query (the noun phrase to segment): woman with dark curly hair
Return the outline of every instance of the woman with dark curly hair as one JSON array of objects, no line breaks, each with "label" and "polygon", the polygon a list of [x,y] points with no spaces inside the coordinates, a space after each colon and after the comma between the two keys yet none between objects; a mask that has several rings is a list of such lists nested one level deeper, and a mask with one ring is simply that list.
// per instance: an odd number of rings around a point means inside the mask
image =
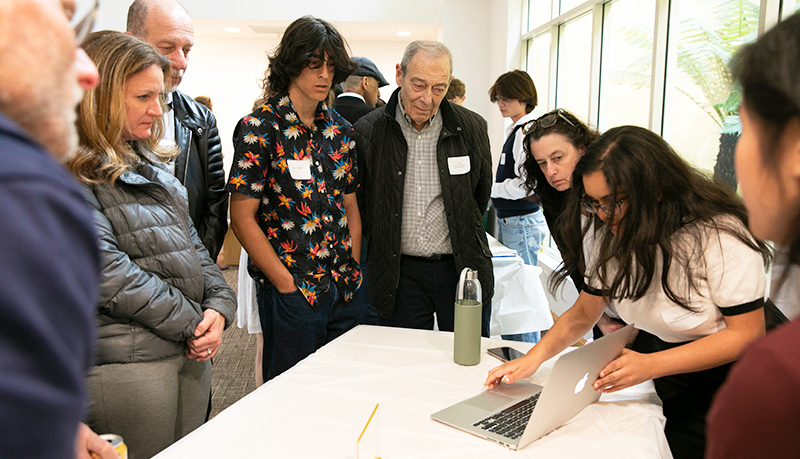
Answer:
[{"label": "woman with dark curly hair", "polygon": [[[766,285],[765,266],[771,256],[765,244],[755,239],[747,229],[747,215],[739,197],[687,164],[660,136],[642,127],[624,126],[608,130],[590,146],[575,168],[573,186],[560,225],[565,242],[563,274],[577,270],[586,276],[585,294],[601,301],[577,301],[528,354],[491,371],[486,383],[490,386],[530,376],[543,363],[587,333],[603,312],[603,300],[612,299],[622,320],[654,335],[656,352],[644,354],[628,349],[602,369],[593,385],[596,391],[614,392],[653,378],[667,419],[665,433],[675,458],[703,457],[705,441],[705,416],[714,394],[745,345],[765,332],[764,297]],[[585,253],[580,246],[589,233],[596,238],[592,251]],[[582,225],[582,215],[591,217]]]}]

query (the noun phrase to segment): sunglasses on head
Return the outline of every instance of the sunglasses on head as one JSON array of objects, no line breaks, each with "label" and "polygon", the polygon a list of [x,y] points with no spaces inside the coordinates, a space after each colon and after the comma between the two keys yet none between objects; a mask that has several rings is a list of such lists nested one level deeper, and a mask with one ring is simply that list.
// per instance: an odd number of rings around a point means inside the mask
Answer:
[{"label": "sunglasses on head", "polygon": [[550,128],[555,125],[555,124],[560,117],[571,126],[575,127],[577,126],[564,115],[564,110],[560,109],[556,109],[534,120],[532,120],[523,125],[522,130],[523,134],[526,135],[532,131],[536,126],[540,126],[544,129]]}]

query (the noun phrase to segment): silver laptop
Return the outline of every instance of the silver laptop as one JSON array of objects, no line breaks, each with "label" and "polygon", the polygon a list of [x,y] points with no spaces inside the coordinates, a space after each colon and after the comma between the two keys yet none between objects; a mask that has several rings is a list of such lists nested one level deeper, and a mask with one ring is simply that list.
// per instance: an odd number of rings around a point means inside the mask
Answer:
[{"label": "silver laptop", "polygon": [[593,389],[592,385],[601,369],[620,354],[633,330],[633,325],[628,325],[619,330],[560,357],[556,362],[544,387],[527,382],[519,381],[512,384],[502,384],[433,414],[432,419],[516,450],[524,447],[561,426],[586,407],[599,399],[600,394]]}]

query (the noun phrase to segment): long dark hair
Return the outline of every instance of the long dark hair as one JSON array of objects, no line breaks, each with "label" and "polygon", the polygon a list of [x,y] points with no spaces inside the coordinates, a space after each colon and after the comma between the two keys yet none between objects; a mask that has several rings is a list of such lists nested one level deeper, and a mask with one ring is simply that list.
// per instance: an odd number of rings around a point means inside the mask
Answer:
[{"label": "long dark hair", "polygon": [[[523,149],[525,156],[523,167],[526,174],[526,180],[525,185],[528,190],[534,193],[543,206],[560,207],[567,192],[559,192],[548,183],[530,148],[531,141],[536,140],[553,133],[562,135],[576,149],[585,149],[599,136],[598,132],[592,129],[571,113],[562,109],[557,109],[543,115],[540,119],[548,115],[558,112],[566,119],[557,116],[555,124],[546,128],[537,123],[526,135],[523,142]],[[566,120],[570,120],[571,126]]]},{"label": "long dark hair", "polygon": [[[584,193],[582,178],[588,174],[599,171],[604,174],[614,202],[618,201],[618,193],[627,193],[627,211],[619,223],[618,238],[609,231],[598,231],[595,250],[600,250],[591,274],[599,279],[604,288],[604,297],[638,300],[643,297],[652,283],[661,256],[661,285],[668,299],[689,310],[688,297],[689,291],[700,292],[692,268],[704,249],[704,233],[711,227],[718,233],[730,234],[761,255],[767,265],[771,259],[770,251],[762,241],[757,241],[747,229],[747,213],[740,199],[726,187],[713,181],[682,159],[660,136],[644,128],[633,126],[622,126],[607,131],[590,146],[576,167],[573,177],[573,186],[563,218],[559,221],[560,229],[569,242],[562,252],[564,263],[558,275],[561,282],[572,268],[587,272],[581,243],[587,231],[603,226],[602,221],[595,215],[592,224],[580,227],[580,201]],[[683,270],[689,290],[680,292],[668,282],[671,265]],[[687,237],[677,244],[673,237],[679,230]],[[617,269],[609,269],[613,261]]]},{"label": "long dark hair", "polygon": [[[731,63],[733,77],[741,84],[743,92],[743,104],[754,119],[757,126],[762,133],[760,149],[763,155],[763,164],[778,174],[780,149],[776,146],[789,121],[800,116],[800,25],[800,14],[794,14],[773,28],[754,43],[744,46],[734,57]],[[798,203],[791,224],[786,229],[789,262],[796,265],[800,264],[800,203]]]},{"label": "long dark hair", "polygon": [[335,69],[332,87],[344,81],[358,66],[350,59],[346,42],[335,28],[327,21],[307,15],[296,20],[289,25],[285,31],[280,43],[273,53],[269,58],[269,65],[262,83],[263,95],[265,99],[275,94],[288,91],[293,79],[297,77],[316,53],[321,60],[327,52],[329,61],[333,62]]}]

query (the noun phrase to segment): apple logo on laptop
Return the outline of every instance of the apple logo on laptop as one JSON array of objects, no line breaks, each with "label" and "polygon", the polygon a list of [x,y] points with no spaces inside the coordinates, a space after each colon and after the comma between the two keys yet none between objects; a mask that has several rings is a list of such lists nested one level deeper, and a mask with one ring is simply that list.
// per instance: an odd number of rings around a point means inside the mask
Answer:
[{"label": "apple logo on laptop", "polygon": [[588,371],[577,383],[574,390],[574,394],[578,394],[579,393],[583,390],[585,386],[589,376]]}]

